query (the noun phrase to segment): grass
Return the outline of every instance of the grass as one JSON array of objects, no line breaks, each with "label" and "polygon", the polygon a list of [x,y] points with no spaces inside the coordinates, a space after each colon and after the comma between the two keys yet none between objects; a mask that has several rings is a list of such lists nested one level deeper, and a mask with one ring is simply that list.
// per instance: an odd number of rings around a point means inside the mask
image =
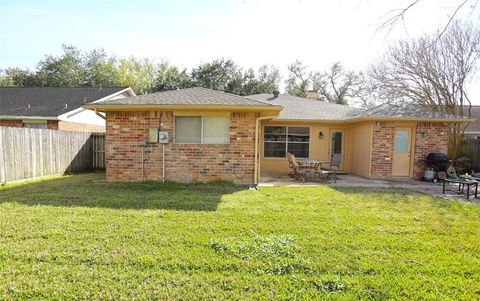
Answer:
[{"label": "grass", "polygon": [[401,190],[379,190],[355,188],[304,187],[260,188],[258,192],[223,182],[207,184],[105,183],[103,174],[84,174],[0,187],[0,300],[21,299],[51,300],[108,299],[114,300],[147,299],[281,299],[376,300],[393,299],[480,300],[480,205],[459,203]]}]

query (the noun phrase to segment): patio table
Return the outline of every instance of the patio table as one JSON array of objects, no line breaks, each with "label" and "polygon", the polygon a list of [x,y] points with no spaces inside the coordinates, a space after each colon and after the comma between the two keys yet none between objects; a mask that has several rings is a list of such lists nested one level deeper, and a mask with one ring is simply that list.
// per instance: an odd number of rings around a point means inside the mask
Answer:
[{"label": "patio table", "polygon": [[297,159],[298,163],[307,168],[309,168],[309,172],[308,173],[310,178],[314,179],[315,178],[315,174],[317,171],[317,170],[321,169],[322,165],[323,164],[327,164],[331,162],[327,160],[322,160],[302,159]]},{"label": "patio table", "polygon": [[322,164],[327,164],[331,162],[328,160],[321,160],[303,159],[297,159],[298,162],[303,165],[308,167],[312,168],[312,169],[317,167],[318,166],[322,166]]},{"label": "patio table", "polygon": [[458,179],[444,179],[443,182],[443,194],[445,194],[446,188],[446,183],[451,183],[458,184],[458,193],[460,194],[464,194],[464,190],[466,184],[467,187],[466,198],[469,199],[470,193],[470,186],[474,186],[475,188],[475,198],[479,197],[478,196],[478,181],[472,179],[464,178],[460,178]]}]

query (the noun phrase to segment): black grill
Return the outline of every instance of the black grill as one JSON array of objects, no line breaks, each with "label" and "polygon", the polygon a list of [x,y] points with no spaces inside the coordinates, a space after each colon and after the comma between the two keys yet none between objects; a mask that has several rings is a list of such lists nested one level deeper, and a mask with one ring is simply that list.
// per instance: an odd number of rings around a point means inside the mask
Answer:
[{"label": "black grill", "polygon": [[446,171],[447,169],[447,165],[449,161],[447,154],[443,153],[429,153],[426,158],[425,161],[428,167],[434,168],[433,169],[438,172],[441,171]]}]

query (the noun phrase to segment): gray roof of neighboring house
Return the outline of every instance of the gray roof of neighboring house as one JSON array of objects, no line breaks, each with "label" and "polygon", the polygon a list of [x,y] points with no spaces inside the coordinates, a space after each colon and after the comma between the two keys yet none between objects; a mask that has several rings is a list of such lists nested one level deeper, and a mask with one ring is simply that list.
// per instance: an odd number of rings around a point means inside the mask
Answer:
[{"label": "gray roof of neighboring house", "polygon": [[200,105],[251,106],[271,106],[271,104],[223,92],[199,87],[176,90],[140,95],[116,100],[108,100],[98,104],[98,107],[113,105]]},{"label": "gray roof of neighboring house", "polygon": [[459,119],[459,120],[468,118],[439,112],[435,112],[413,105],[403,105],[387,104],[383,104],[378,106],[371,109],[363,110],[359,113],[351,117],[392,117],[415,118],[422,118]]},{"label": "gray roof of neighboring house", "polygon": [[0,115],[5,116],[28,116],[55,117],[78,108],[87,103],[95,101],[125,89],[128,87],[104,87],[100,88],[82,87],[0,87]]},{"label": "gray roof of neighboring house", "polygon": [[282,106],[283,108],[279,115],[278,119],[313,120],[313,119],[324,120],[344,120],[348,119],[353,115],[361,112],[361,110],[352,107],[315,100],[283,94],[279,94],[275,99],[272,94],[262,93],[264,94],[259,94],[247,96],[247,98]]},{"label": "gray roof of neighboring house", "polygon": [[476,132],[480,133],[480,106],[472,106],[471,109],[471,117],[476,119],[476,121],[472,123],[469,124],[465,131],[466,132]]}]

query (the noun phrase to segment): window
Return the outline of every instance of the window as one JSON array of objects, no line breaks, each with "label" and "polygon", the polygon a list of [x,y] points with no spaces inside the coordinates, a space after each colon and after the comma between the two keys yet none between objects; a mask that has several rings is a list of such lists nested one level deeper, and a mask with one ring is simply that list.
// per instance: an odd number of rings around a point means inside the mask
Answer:
[{"label": "window", "polygon": [[309,158],[309,127],[297,127],[275,126],[266,126],[264,129],[264,157],[279,157],[283,158],[286,157],[287,152],[293,153],[296,157],[303,158]]},{"label": "window", "polygon": [[23,127],[26,128],[32,128],[43,129],[47,129],[47,123],[23,123]]},{"label": "window", "polygon": [[229,144],[229,117],[217,116],[213,117],[191,116],[186,117],[175,117],[175,143],[192,143],[215,144]]},{"label": "window", "polygon": [[409,149],[409,131],[407,130],[396,130],[395,136],[395,140],[394,151],[398,153],[405,153],[409,152],[408,147]]}]

